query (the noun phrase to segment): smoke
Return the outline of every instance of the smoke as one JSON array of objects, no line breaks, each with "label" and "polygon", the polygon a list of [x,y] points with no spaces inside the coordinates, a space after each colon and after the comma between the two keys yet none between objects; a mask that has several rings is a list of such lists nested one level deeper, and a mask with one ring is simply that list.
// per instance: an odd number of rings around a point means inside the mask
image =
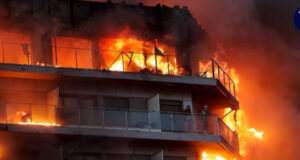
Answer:
[{"label": "smoke", "polygon": [[[268,159],[297,159],[300,155],[298,148],[300,141],[298,138],[300,131],[299,121],[300,123],[300,94],[299,87],[300,75],[296,72],[300,67],[300,48],[300,33],[293,25],[293,16],[296,9],[300,6],[300,2],[296,0],[289,0],[285,1],[275,0],[246,0],[240,1],[225,0],[221,1],[215,0],[159,0],[153,1],[147,0],[142,2],[147,5],[154,5],[158,3],[162,3],[171,6],[177,4],[181,6],[186,5],[191,11],[200,24],[208,33],[211,40],[215,46],[215,53],[224,60],[227,61],[229,66],[235,68],[240,77],[239,91],[238,95],[241,109],[247,113],[250,125],[265,132],[264,140],[258,141],[248,142],[247,147],[247,153],[244,158],[249,159],[263,160]],[[139,3],[135,0],[128,0],[127,3]]]}]

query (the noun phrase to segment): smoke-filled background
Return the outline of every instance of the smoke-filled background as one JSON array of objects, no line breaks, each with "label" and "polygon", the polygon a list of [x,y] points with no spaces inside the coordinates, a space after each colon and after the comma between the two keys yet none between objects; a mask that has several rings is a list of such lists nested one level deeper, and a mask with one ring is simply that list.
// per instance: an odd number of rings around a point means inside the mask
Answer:
[{"label": "smoke-filled background", "polygon": [[169,6],[179,5],[188,7],[199,23],[208,33],[211,41],[215,48],[215,53],[222,59],[227,62],[229,67],[235,68],[240,80],[238,95],[241,109],[245,111],[250,125],[260,130],[264,131],[264,140],[260,140],[247,142],[246,149],[245,159],[254,160],[299,159],[300,155],[299,149],[300,145],[300,105],[300,31],[297,31],[293,24],[293,16],[296,10],[300,5],[300,0],[234,0],[161,0],[127,0],[126,3],[137,3],[141,1],[146,5],[155,5],[159,3],[165,4]]}]

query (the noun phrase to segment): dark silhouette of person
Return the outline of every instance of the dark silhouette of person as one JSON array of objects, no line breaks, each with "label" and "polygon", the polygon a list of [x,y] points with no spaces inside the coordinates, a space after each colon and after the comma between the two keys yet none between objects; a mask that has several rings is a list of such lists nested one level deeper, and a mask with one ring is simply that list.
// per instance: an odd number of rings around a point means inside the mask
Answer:
[{"label": "dark silhouette of person", "polygon": [[209,117],[211,114],[208,109],[208,105],[206,103],[203,107],[203,111],[202,109],[201,114],[203,122],[203,132],[204,134],[208,134],[209,128]]}]

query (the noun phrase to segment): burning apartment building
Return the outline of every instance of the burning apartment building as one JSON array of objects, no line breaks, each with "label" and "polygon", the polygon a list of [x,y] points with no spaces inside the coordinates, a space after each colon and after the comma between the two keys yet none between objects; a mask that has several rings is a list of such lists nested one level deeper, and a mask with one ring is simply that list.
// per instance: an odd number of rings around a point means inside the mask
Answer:
[{"label": "burning apartment building", "polygon": [[0,159],[11,160],[55,159],[62,160],[115,160],[119,159],[138,160],[195,160],[206,159],[205,151],[216,151],[228,159],[234,159],[239,156],[238,135],[223,122],[224,109],[229,107],[234,111],[240,107],[235,94],[235,84],[228,75],[216,61],[204,56],[207,40],[205,32],[189,12],[188,8],[176,6],[172,8],[160,4],[156,6],[132,5],[124,3],[100,2],[73,0],[1,0],[0,6]]}]

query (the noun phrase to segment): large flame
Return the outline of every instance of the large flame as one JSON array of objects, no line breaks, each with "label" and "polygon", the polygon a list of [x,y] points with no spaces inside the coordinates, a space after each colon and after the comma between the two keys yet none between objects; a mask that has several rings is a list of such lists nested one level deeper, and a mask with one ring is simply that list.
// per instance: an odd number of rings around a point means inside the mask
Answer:
[{"label": "large flame", "polygon": [[215,153],[209,153],[204,151],[201,153],[201,157],[200,160],[227,160],[227,159],[220,155]]},{"label": "large flame", "polygon": [[178,66],[175,56],[176,52],[174,47],[161,43],[156,39],[152,41],[146,41],[138,39],[135,35],[131,34],[129,28],[127,28],[116,37],[100,38],[99,43],[99,47],[101,51],[101,55],[104,61],[106,66],[103,66],[103,68],[114,71],[122,71],[137,72],[147,68],[151,72],[166,74],[170,74],[177,75],[183,73],[183,69]]},{"label": "large flame", "polygon": [[[241,109],[235,114],[234,113],[236,112],[232,111],[231,113],[231,108],[226,108],[224,111],[224,115],[229,114],[223,118],[223,120],[229,128],[233,131],[237,131],[239,136],[239,141],[240,153],[241,155],[245,155],[247,142],[257,139],[259,140],[263,140],[263,136],[264,132],[258,130],[250,126],[248,122],[246,113]],[[236,98],[239,99],[238,97],[239,85],[239,76],[236,72],[236,70],[237,69],[228,67],[228,65],[226,61],[222,61],[218,56],[215,56],[214,59],[230,77],[234,82],[235,86]],[[204,77],[211,78],[213,77],[212,70],[212,62],[209,60],[200,60],[199,63],[199,69],[200,75]],[[215,68],[214,73],[216,75],[220,74]],[[223,82],[223,75],[221,75],[219,80]],[[225,84],[229,83],[225,81]],[[239,107],[243,109],[243,106]]]}]

